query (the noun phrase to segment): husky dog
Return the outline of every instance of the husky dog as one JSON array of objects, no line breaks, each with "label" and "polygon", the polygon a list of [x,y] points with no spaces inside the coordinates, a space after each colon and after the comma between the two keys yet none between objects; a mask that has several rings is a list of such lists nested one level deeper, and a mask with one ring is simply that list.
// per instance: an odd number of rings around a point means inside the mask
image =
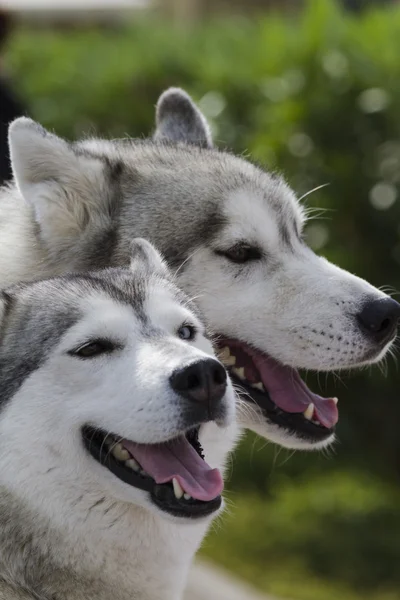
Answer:
[{"label": "husky dog", "polygon": [[10,125],[9,142],[15,183],[0,193],[0,284],[73,271],[123,265],[128,261],[131,239],[137,236],[147,238],[162,252],[170,266],[177,270],[178,283],[196,302],[210,328],[219,336],[219,354],[248,403],[248,409],[239,411],[242,424],[273,441],[294,448],[319,448],[332,442],[338,415],[336,399],[326,399],[313,393],[300,378],[297,368],[325,371],[362,366],[379,361],[388,350],[396,334],[400,305],[364,281],[312,253],[303,238],[304,212],[294,194],[281,177],[264,171],[247,161],[213,148],[210,131],[203,115],[184,91],[175,88],[167,90],[157,102],[157,127],[152,139],[142,141],[89,139],[70,144],[26,118],[19,118]]},{"label": "husky dog", "polygon": [[235,396],[224,367],[214,357],[211,342],[192,302],[173,283],[164,262],[148,242],[136,240],[131,268],[115,268],[12,286],[0,296],[0,600],[177,600],[181,595],[190,562],[212,518],[221,506],[222,479],[220,472],[236,438]]}]

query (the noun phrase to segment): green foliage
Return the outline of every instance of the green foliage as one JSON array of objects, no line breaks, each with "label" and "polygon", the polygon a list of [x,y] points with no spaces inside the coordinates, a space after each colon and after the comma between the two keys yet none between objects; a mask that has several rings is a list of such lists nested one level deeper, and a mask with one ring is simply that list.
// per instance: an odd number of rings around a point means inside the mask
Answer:
[{"label": "green foliage", "polygon": [[285,476],[275,478],[273,491],[266,499],[254,494],[240,495],[234,492],[228,493],[229,513],[213,529],[203,548],[204,553],[270,593],[294,600],[357,600],[395,600],[400,598],[400,572],[398,568],[400,529],[399,493],[369,477],[353,472],[323,473],[315,477],[303,476],[294,478]]},{"label": "green foliage", "polygon": [[[310,220],[308,231],[309,243],[333,261],[378,285],[387,284],[400,289],[400,8],[367,12],[357,18],[342,12],[334,2],[310,0],[304,13],[291,19],[272,15],[257,20],[227,19],[180,29],[168,23],[141,21],[126,25],[123,30],[20,31],[12,41],[6,62],[33,118],[69,138],[95,133],[108,136],[143,136],[153,129],[155,100],[168,85],[180,85],[192,94],[211,121],[218,144],[246,153],[266,167],[283,171],[299,195],[321,184],[330,183],[305,199],[308,206],[327,209],[318,220]],[[205,551],[270,591],[300,600],[336,600],[339,595],[348,600],[399,600],[400,526],[399,499],[389,486],[395,486],[400,474],[400,408],[397,370],[391,359],[387,378],[376,368],[341,380],[307,377],[314,388],[340,397],[341,420],[338,429],[339,443],[331,460],[321,455],[296,455],[285,463],[285,452],[276,457],[274,450],[248,439],[238,454],[232,474],[231,497],[236,506],[223,529],[211,538]]]}]

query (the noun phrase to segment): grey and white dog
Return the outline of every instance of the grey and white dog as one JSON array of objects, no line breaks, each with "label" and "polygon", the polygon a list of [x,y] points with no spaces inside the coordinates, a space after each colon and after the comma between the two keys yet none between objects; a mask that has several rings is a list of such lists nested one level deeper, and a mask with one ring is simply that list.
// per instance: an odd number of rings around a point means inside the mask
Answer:
[{"label": "grey and white dog", "polygon": [[0,295],[0,600],[179,600],[190,562],[221,502],[222,478],[220,472],[236,438],[234,391],[223,366],[215,359],[209,337],[193,303],[174,284],[164,263],[148,241],[135,241],[131,268],[115,268],[12,286]]},{"label": "grey and white dog", "polygon": [[356,367],[377,362],[386,354],[396,335],[400,305],[370,284],[315,255],[302,239],[305,214],[294,194],[281,177],[269,174],[247,161],[213,147],[207,121],[183,90],[169,89],[160,97],[157,107],[157,127],[153,138],[145,141],[88,139],[71,144],[51,134],[29,119],[18,119],[10,126],[9,140],[15,183],[0,193],[0,284],[79,270],[126,264],[132,237],[146,237],[162,252],[170,266],[176,269],[179,284],[196,302],[211,329],[217,334],[221,355],[245,401],[238,407],[241,424],[276,442],[292,448],[319,448],[332,442],[338,414],[335,398],[325,399],[313,393],[300,378],[297,368],[325,371]]}]

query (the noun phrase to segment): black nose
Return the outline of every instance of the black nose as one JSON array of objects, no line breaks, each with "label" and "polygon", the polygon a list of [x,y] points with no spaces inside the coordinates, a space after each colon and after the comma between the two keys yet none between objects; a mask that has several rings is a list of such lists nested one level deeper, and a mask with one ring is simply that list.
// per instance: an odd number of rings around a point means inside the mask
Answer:
[{"label": "black nose", "polygon": [[370,300],[365,303],[361,311],[357,316],[359,322],[365,333],[376,342],[380,342],[389,341],[395,334],[400,316],[400,304],[390,298],[383,298],[376,300]]},{"label": "black nose", "polygon": [[215,409],[222,399],[226,391],[227,383],[227,375],[223,366],[217,361],[213,359],[204,359],[174,372],[170,378],[170,384],[173,390],[182,397],[193,402],[199,403],[206,405],[209,416],[211,419]]}]

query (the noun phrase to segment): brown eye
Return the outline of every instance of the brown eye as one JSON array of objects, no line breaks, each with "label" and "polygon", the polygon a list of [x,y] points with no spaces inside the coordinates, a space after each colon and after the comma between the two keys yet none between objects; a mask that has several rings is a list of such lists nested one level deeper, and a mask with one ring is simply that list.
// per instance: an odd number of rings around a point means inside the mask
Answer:
[{"label": "brown eye", "polygon": [[83,345],[74,350],[70,351],[69,354],[76,357],[86,359],[90,358],[94,358],[102,354],[111,353],[117,347],[108,340],[94,340]]},{"label": "brown eye", "polygon": [[257,260],[261,258],[261,254],[260,250],[256,247],[245,244],[238,244],[227,250],[218,250],[216,253],[219,255],[223,256],[233,262],[241,264],[251,261]]}]

